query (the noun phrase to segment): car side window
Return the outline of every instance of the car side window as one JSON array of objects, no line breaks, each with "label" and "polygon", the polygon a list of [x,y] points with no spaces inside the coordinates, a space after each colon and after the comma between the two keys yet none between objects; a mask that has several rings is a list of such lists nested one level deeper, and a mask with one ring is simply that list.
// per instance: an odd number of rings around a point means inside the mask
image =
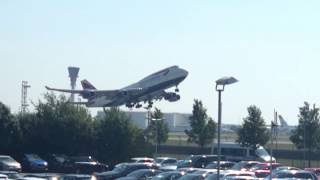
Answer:
[{"label": "car side window", "polygon": [[169,159],[164,162],[165,163],[169,163],[167,164],[172,163],[176,163],[176,160],[173,159]]}]

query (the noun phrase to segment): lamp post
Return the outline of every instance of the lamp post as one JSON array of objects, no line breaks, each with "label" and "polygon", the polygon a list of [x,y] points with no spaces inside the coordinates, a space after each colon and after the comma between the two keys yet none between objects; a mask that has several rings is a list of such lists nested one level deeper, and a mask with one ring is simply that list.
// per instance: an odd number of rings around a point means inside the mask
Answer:
[{"label": "lamp post", "polygon": [[221,148],[220,141],[221,123],[221,111],[222,107],[221,98],[221,92],[224,91],[224,86],[227,85],[232,84],[238,82],[238,80],[236,78],[232,77],[223,77],[217,80],[216,81],[216,91],[218,91],[218,153],[217,170],[217,176],[219,179],[220,175],[220,164]]},{"label": "lamp post", "polygon": [[156,141],[155,148],[155,157],[157,157],[158,149],[158,122],[156,122],[164,119],[162,118],[152,118],[151,120],[155,122],[156,129],[155,140]]}]

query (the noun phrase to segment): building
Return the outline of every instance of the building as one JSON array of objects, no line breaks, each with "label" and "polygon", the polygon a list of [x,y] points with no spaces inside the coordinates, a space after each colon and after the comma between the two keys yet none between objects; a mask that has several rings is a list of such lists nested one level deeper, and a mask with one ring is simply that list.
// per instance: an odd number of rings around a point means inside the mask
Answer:
[{"label": "building", "polygon": [[[170,133],[171,132],[182,132],[186,129],[190,129],[189,118],[190,115],[191,117],[191,114],[183,113],[163,113],[164,115],[164,120],[168,125]],[[131,118],[132,122],[140,128],[145,129],[148,127],[148,112],[130,111],[125,111],[126,114]],[[100,116],[100,118],[104,116],[104,112],[102,111],[98,111],[97,115],[98,119]]]}]

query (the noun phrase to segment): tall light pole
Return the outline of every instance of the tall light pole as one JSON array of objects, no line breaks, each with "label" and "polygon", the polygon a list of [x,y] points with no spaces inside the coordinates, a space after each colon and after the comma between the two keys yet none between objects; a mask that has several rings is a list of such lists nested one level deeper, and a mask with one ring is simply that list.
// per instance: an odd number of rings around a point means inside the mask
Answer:
[{"label": "tall light pole", "polygon": [[221,92],[224,91],[225,84],[226,85],[232,84],[238,82],[238,81],[236,78],[232,77],[224,77],[217,80],[216,81],[216,91],[218,91],[218,153],[217,170],[217,176],[219,179],[220,175],[220,166],[221,146],[220,141],[221,123],[221,111],[222,107],[221,98]]},{"label": "tall light pole", "polygon": [[158,121],[163,120],[163,118],[152,118],[151,120],[155,122],[156,129],[155,140],[156,138],[155,151],[155,157],[157,157],[158,149],[158,124],[159,126]]}]

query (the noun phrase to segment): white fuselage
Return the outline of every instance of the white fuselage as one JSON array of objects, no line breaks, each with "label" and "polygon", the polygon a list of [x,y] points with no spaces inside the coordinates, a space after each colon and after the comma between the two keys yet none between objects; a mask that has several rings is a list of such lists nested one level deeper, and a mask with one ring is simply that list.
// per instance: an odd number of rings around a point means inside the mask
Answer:
[{"label": "white fuselage", "polygon": [[[176,66],[171,67],[167,68],[152,74],[133,84],[119,90],[124,94],[121,96],[117,96],[110,98],[103,96],[96,97],[88,101],[87,107],[98,107],[119,106],[128,103],[138,103],[141,101],[146,101],[154,99],[157,96],[164,92],[164,90],[178,85],[182,81],[187,77],[188,73],[187,71]],[[134,93],[126,93],[134,89]]]}]

